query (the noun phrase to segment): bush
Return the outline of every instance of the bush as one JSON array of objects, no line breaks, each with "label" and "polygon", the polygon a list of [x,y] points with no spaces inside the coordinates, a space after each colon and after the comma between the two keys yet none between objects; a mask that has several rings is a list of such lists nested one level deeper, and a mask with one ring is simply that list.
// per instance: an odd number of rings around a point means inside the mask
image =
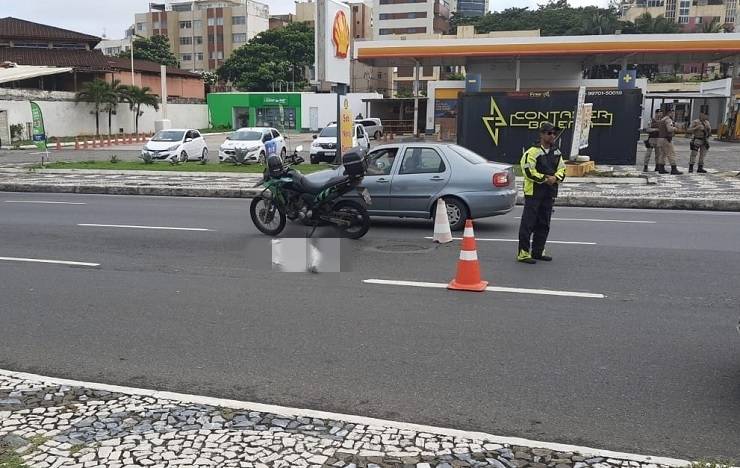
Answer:
[{"label": "bush", "polygon": [[144,164],[152,164],[155,162],[154,161],[153,157],[149,154],[142,154],[138,157],[141,158],[143,160]]},{"label": "bush", "polygon": [[120,160],[116,154],[113,154],[110,159],[110,163],[114,163],[114,164],[119,162]]},{"label": "bush", "polygon": [[24,128],[24,124],[14,124],[10,125],[10,130],[11,140],[16,140],[22,138]]}]

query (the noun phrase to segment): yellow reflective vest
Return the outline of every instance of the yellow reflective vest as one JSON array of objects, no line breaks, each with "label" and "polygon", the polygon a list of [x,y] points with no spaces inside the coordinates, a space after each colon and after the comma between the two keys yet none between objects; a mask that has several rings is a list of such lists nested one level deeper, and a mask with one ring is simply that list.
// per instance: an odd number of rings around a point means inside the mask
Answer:
[{"label": "yellow reflective vest", "polygon": [[553,147],[548,151],[538,145],[530,147],[523,155],[520,162],[522,172],[524,179],[524,192],[525,196],[549,196],[553,197],[557,196],[557,185],[545,185],[546,175],[555,176],[559,184],[565,180],[566,168],[561,152],[558,148]]}]

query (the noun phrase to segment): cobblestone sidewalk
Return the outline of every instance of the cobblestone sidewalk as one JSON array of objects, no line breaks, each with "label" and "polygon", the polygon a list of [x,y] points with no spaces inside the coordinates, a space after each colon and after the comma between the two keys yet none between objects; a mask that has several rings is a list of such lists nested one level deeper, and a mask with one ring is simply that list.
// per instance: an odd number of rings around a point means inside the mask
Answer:
[{"label": "cobblestone sidewalk", "polygon": [[375,424],[365,424],[339,418],[313,416],[263,411],[258,404],[214,405],[183,401],[170,394],[117,392],[115,388],[94,384],[85,387],[65,385],[57,380],[2,371],[0,375],[0,458],[22,460],[26,466],[40,468],[72,467],[77,468],[111,468],[183,466],[210,467],[300,467],[305,466],[368,467],[401,467],[586,468],[664,468],[689,464],[681,460],[645,457],[586,449],[579,451],[562,446],[550,447],[511,444],[482,433],[472,437],[450,434],[457,431],[444,431],[374,420]]},{"label": "cobblestone sidewalk", "polygon": [[[557,203],[562,206],[576,206],[638,208],[693,209],[740,211],[740,178],[732,173],[668,175],[644,174],[635,171],[634,167],[616,167],[615,171],[623,176],[631,176],[628,180],[623,177],[607,177],[580,179],[570,178],[562,185]],[[214,174],[128,171],[133,173],[110,173],[103,171],[29,171],[20,169],[0,168],[0,191],[72,193],[89,193],[133,195],[197,196],[220,197],[250,197],[260,190],[251,188],[261,177],[256,174]]]}]

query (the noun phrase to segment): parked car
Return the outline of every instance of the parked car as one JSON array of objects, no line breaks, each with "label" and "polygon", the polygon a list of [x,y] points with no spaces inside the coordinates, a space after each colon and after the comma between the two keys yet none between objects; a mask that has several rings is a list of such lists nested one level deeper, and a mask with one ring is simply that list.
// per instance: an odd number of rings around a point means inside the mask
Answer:
[{"label": "parked car", "polygon": [[227,161],[231,157],[235,155],[237,149],[246,150],[247,154],[245,159],[247,162],[264,163],[266,156],[273,154],[278,154],[285,159],[287,152],[285,137],[277,130],[273,128],[249,128],[245,127],[239,129],[227,136],[224,142],[219,149],[219,162]]},{"label": "parked car", "polygon": [[149,156],[154,159],[166,159],[175,158],[182,162],[190,160],[207,160],[208,156],[208,151],[206,143],[199,131],[194,129],[168,129],[157,132],[145,145],[142,151],[142,156]]},{"label": "parked car", "polygon": [[356,120],[356,122],[364,127],[365,131],[368,135],[373,137],[374,140],[378,140],[382,137],[383,133],[383,127],[381,119],[375,118],[368,118],[366,119]]},{"label": "parked car", "polygon": [[[332,123],[321,131],[318,136],[314,135],[314,140],[310,148],[310,160],[311,164],[317,164],[321,162],[333,162],[336,156],[337,142],[337,128],[336,123]],[[370,147],[369,138],[362,125],[354,124],[352,147],[361,147],[367,151]]]},{"label": "parked car", "polygon": [[[480,218],[506,214],[514,208],[517,194],[513,169],[510,165],[492,162],[468,149],[454,144],[409,142],[382,146],[373,149],[367,156],[368,169],[362,185],[367,188],[372,199],[372,204],[369,208],[370,216],[385,216],[419,218],[433,218],[437,200],[444,198],[452,230],[461,230],[467,218]],[[343,168],[339,167],[306,175],[312,182],[320,183],[342,174]]]}]

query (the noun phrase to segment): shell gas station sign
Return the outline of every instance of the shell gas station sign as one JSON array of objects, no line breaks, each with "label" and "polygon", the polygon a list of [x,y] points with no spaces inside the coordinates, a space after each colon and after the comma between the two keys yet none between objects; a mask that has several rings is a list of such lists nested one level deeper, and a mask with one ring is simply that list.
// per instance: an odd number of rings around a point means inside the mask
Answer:
[{"label": "shell gas station sign", "polygon": [[316,39],[316,76],[318,81],[323,82],[346,84],[350,83],[351,41],[350,20],[351,16],[350,7],[335,0],[318,0],[316,4],[317,12],[317,18],[315,31]]}]

